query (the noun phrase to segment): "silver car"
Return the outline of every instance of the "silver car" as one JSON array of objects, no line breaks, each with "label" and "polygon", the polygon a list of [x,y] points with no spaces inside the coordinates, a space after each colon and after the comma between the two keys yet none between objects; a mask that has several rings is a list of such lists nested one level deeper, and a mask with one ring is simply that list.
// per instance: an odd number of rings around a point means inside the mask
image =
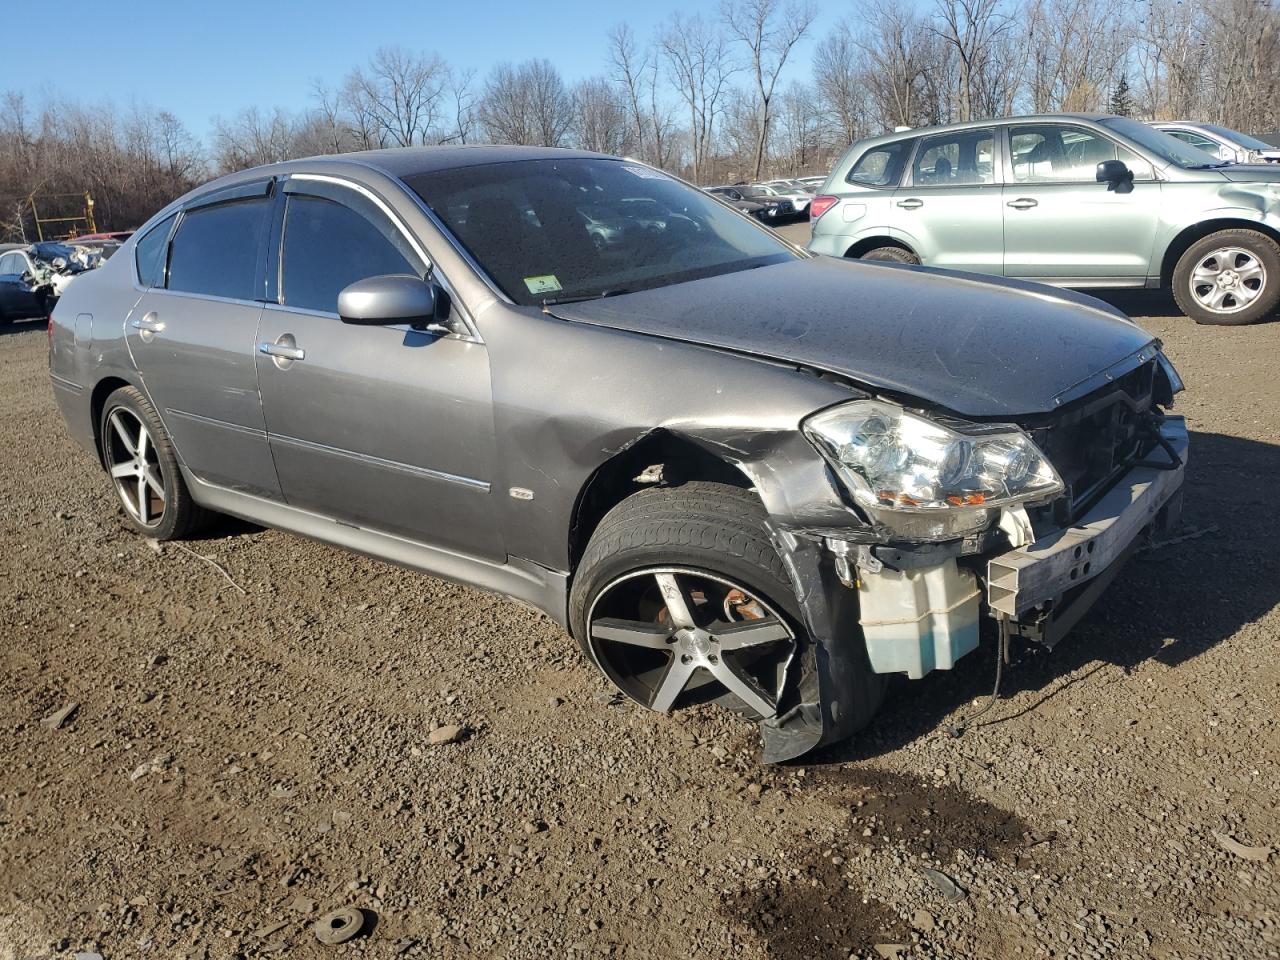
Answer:
[{"label": "silver car", "polygon": [[642,164],[585,153],[530,148],[432,147],[303,160],[239,172],[198,189],[157,214],[104,265],[72,284],[49,322],[52,388],[71,433],[101,464],[129,528],[154,540],[185,537],[213,513],[232,514],[520,599],[566,627],[609,680],[642,705],[660,711],[716,700],[760,722],[767,760],[788,758],[849,735],[872,719],[890,674],[946,669],[978,647],[980,626],[1053,646],[1092,603],[1146,533],[1175,519],[1189,442],[1184,420],[1165,414],[1181,384],[1155,339],[1111,308],[1079,295],[813,256],[701,191]]},{"label": "silver car", "polygon": [[1050,115],[1002,119],[907,131],[855,143],[839,162],[811,206],[812,251],[832,256],[868,258],[991,274],[1077,288],[1170,288],[1182,312],[1201,323],[1246,324],[1267,317],[1280,301],[1280,167],[1229,165],[1141,122],[1105,115]]},{"label": "silver car", "polygon": [[1149,123],[1152,127],[1168,134],[1219,159],[1237,163],[1280,163],[1280,149],[1262,140],[1218,125],[1185,121],[1160,121]]}]

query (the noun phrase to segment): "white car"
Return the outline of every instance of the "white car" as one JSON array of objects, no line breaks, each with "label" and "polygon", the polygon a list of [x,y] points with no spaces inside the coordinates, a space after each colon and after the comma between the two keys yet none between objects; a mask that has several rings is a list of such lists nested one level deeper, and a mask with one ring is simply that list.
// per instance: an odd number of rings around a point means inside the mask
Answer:
[{"label": "white car", "polygon": [[747,187],[740,188],[749,199],[757,199],[761,197],[774,197],[788,200],[793,204],[795,211],[799,216],[807,214],[809,204],[813,197],[811,193],[801,192],[792,187],[781,187],[768,184],[755,184]]},{"label": "white car", "polygon": [[1170,135],[1219,159],[1237,163],[1280,163],[1280,149],[1254,137],[1217,125],[1178,121],[1162,121],[1150,123],[1153,127]]}]

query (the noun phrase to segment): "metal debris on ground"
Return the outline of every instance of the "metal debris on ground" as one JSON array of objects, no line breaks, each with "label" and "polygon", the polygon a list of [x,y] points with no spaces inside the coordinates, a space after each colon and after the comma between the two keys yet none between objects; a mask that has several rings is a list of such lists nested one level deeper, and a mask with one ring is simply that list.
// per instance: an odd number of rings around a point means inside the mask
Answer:
[{"label": "metal debris on ground", "polygon": [[314,932],[319,941],[328,945],[340,945],[354,938],[363,930],[365,923],[365,914],[358,907],[348,906],[330,912],[319,918],[314,925]]},{"label": "metal debris on ground", "polygon": [[200,554],[181,543],[173,542],[173,546],[195,558],[205,562],[215,568],[227,581],[234,588],[243,596],[248,596],[247,591],[237,583],[226,569],[217,561],[211,557]]},{"label": "metal debris on ground", "polygon": [[926,867],[921,869],[921,873],[948,902],[954,903],[963,900],[968,894],[961,888],[947,875],[935,869]]},{"label": "metal debris on ground", "polygon": [[1193,528],[1182,535],[1148,543],[1138,549],[1136,553],[1147,553],[1195,539],[1218,532],[1219,528],[1216,524],[1202,528]]},{"label": "metal debris on ground", "polygon": [[56,731],[62,727],[75,713],[78,709],[79,703],[74,701],[69,703],[54,713],[44,718],[40,721],[41,725],[50,730]]},{"label": "metal debris on ground", "polygon": [[1274,852],[1271,846],[1249,846],[1239,842],[1227,834],[1214,830],[1212,834],[1220,846],[1225,850],[1243,859],[1258,862],[1266,862]]}]

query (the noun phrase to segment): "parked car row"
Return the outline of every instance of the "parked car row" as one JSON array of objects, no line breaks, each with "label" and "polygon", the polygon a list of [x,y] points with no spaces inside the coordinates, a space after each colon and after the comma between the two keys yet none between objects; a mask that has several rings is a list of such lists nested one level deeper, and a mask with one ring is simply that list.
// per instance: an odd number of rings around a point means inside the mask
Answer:
[{"label": "parked car row", "polygon": [[806,216],[816,187],[826,178],[810,177],[802,180],[788,179],[777,179],[760,183],[717,186],[706,188],[707,192],[718,197],[739,209],[771,224]]},{"label": "parked car row", "polygon": [[1181,311],[1201,324],[1248,324],[1269,315],[1280,302],[1280,164],[1230,163],[1153,126],[1123,117],[1091,114],[1057,114],[990,120],[899,132],[858,142],[847,151],[810,207],[812,250],[821,254],[940,267],[1075,288],[1170,288]]}]

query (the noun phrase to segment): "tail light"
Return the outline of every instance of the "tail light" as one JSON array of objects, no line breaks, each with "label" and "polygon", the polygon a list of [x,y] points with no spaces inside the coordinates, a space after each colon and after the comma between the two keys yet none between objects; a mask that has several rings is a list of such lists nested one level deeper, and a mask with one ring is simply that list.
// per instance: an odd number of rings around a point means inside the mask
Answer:
[{"label": "tail light", "polygon": [[830,209],[839,203],[839,197],[823,195],[814,197],[809,205],[810,222],[816,221],[825,213]]}]

